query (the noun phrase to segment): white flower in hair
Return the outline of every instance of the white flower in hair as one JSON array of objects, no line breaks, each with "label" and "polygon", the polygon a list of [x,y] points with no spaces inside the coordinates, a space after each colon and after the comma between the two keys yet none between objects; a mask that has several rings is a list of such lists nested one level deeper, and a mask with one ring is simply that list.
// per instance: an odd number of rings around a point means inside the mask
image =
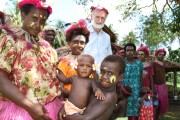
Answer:
[{"label": "white flower in hair", "polygon": [[93,69],[94,71],[98,69],[99,68],[98,64],[93,64]]},{"label": "white flower in hair", "polygon": [[77,65],[78,65],[77,61],[72,61],[71,60],[70,65],[72,68],[73,69],[77,69]]}]

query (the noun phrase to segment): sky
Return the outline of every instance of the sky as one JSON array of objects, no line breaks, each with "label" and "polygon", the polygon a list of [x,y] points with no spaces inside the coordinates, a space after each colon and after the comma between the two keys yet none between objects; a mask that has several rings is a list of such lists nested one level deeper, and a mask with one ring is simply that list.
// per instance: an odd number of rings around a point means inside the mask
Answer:
[{"label": "sky", "polygon": [[[121,16],[119,12],[115,10],[115,6],[120,2],[126,1],[124,0],[113,0],[113,2],[110,2],[110,0],[94,0],[94,2],[87,5],[86,8],[87,11],[84,10],[86,9],[81,6],[77,5],[74,0],[47,0],[45,1],[50,1],[52,5],[53,11],[52,15],[49,17],[49,21],[54,21],[61,20],[65,22],[66,23],[71,22],[75,22],[79,20],[80,19],[85,18],[83,19],[87,18],[88,14],[89,12],[90,14],[90,7],[92,6],[96,6],[99,4],[103,6],[108,9],[109,13],[106,23],[107,25],[112,24],[113,24],[113,29],[119,34],[119,38],[120,42],[130,31],[136,32],[140,32],[136,30],[137,24],[138,23],[136,19],[130,21],[130,20],[125,22],[119,21],[119,18],[121,18]],[[149,5],[151,4],[151,0],[138,0],[142,2],[141,3],[140,5],[144,6]],[[0,10],[4,10],[6,8],[5,3],[9,0],[1,0],[0,9]],[[172,49],[176,49],[179,48],[179,42],[175,40],[171,46],[173,46]],[[150,9],[147,9],[143,10],[142,14],[147,15],[151,13]],[[166,1],[162,0],[159,0],[159,5],[163,4]],[[54,25],[54,22],[50,22],[50,24]],[[88,9],[89,7],[89,11]]]}]

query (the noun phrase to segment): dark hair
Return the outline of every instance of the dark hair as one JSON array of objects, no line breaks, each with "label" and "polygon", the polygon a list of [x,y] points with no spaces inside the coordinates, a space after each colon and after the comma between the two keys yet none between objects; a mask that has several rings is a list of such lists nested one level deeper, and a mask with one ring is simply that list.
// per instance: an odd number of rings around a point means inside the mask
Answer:
[{"label": "dark hair", "polygon": [[147,87],[142,87],[140,91],[140,97],[142,97],[148,92],[149,92],[150,89]]},{"label": "dark hair", "polygon": [[[28,14],[34,6],[35,9],[34,5],[30,4],[27,4],[25,5],[20,8],[21,12],[24,12],[27,16]],[[50,13],[47,9],[46,12],[47,10],[47,19],[49,17]]]},{"label": "dark hair", "polygon": [[68,34],[66,34],[66,40],[67,42],[71,42],[71,41],[73,37],[73,36],[78,35],[83,35],[84,36],[86,40],[85,43],[88,43],[89,41],[89,33],[83,28],[75,28],[71,30],[70,30]]},{"label": "dark hair", "polygon": [[136,47],[135,44],[131,43],[127,43],[124,48],[124,51],[126,51],[127,46],[131,46],[135,49],[133,50],[136,51]]},{"label": "dark hair", "polygon": [[116,62],[120,65],[116,67],[119,67],[120,69],[119,70],[119,74],[121,74],[125,72],[125,63],[124,59],[120,56],[116,55],[110,55],[106,57],[105,57],[103,61],[104,62]]}]

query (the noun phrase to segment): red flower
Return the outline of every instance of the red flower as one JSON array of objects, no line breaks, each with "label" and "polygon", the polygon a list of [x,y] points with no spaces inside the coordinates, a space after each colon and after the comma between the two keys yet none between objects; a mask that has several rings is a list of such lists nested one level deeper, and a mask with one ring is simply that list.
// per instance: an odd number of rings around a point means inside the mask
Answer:
[{"label": "red flower", "polygon": [[25,58],[22,58],[22,63],[23,67],[27,70],[31,70],[33,66],[33,62],[34,63],[32,58],[27,57],[23,57]]},{"label": "red flower", "polygon": [[24,86],[21,88],[22,93],[25,95],[27,94],[28,88]]}]

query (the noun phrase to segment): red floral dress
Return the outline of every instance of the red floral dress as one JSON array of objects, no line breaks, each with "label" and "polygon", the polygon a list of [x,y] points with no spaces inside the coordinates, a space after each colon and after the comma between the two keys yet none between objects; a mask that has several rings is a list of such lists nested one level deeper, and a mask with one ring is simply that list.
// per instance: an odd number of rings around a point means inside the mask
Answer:
[{"label": "red floral dress", "polygon": [[[31,101],[35,103],[40,103],[44,105],[54,100],[55,97],[60,95],[61,94],[59,81],[57,80],[56,75],[56,69],[57,55],[53,49],[49,44],[49,43],[44,40],[40,40],[37,42],[33,42],[25,37],[25,33],[23,31],[21,35],[18,39],[19,40],[15,40],[10,36],[4,36],[0,44],[0,70],[8,75],[13,84],[17,86],[20,91]],[[6,100],[2,96],[0,100]]]},{"label": "red floral dress", "polygon": [[137,120],[154,120],[153,106],[153,103],[151,98],[149,101],[143,101],[143,103],[141,107],[140,106],[139,119]]}]

